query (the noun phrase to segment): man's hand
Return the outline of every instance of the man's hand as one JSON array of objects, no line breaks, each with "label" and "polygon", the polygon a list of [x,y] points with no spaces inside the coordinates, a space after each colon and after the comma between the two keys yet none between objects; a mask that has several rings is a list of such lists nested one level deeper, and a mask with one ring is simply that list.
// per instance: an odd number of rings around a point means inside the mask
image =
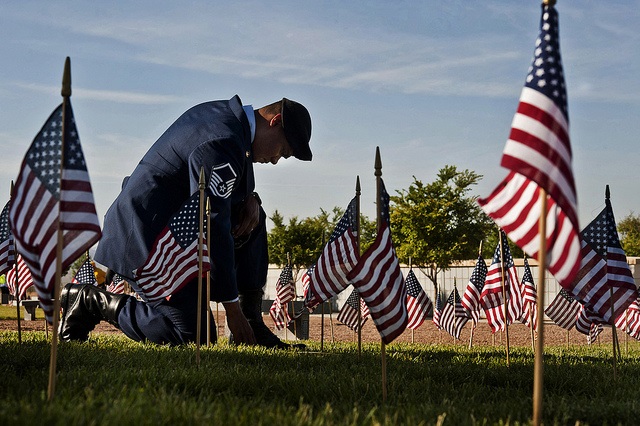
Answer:
[{"label": "man's hand", "polygon": [[233,336],[234,344],[240,344],[254,345],[257,343],[252,329],[241,310],[239,302],[229,302],[223,303],[226,312],[228,325]]},{"label": "man's hand", "polygon": [[233,238],[247,236],[252,232],[259,223],[260,217],[260,204],[256,198],[251,194],[244,199],[242,204],[239,206],[237,222],[236,226],[235,226],[232,231]]}]

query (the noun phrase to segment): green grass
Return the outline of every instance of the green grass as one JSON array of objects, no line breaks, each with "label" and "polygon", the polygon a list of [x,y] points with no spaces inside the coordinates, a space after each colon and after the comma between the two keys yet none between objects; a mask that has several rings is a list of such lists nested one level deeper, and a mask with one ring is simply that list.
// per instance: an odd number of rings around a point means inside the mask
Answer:
[{"label": "green grass", "polygon": [[[15,306],[4,305],[0,305],[0,319],[4,320],[7,319],[12,319],[16,320],[17,316],[17,311]],[[21,318],[24,318],[24,309],[21,305],[20,312]],[[38,313],[40,314],[40,318],[44,318],[41,309]]]},{"label": "green grass", "polygon": [[[325,351],[319,354],[319,342],[308,342],[313,352],[271,351],[258,348],[236,348],[225,345],[201,348],[201,366],[196,366],[194,345],[171,348],[133,342],[121,336],[98,335],[85,343],[61,343],[58,350],[57,385],[54,401],[49,403],[46,396],[50,347],[42,332],[23,332],[23,341],[19,345],[16,332],[2,332],[0,336],[0,370],[1,386],[0,424],[65,424],[153,425],[176,424],[286,425],[433,424],[528,424],[532,412],[533,358],[530,348],[512,348],[510,368],[506,366],[504,349],[497,347],[466,348],[461,346],[413,344],[394,344],[387,347],[388,403],[382,404],[380,348],[378,344],[366,344],[360,357],[354,344],[325,345]],[[618,364],[617,378],[613,377],[610,346],[549,348],[545,357],[544,424],[636,424],[640,418],[640,342],[631,342],[629,351]]]}]

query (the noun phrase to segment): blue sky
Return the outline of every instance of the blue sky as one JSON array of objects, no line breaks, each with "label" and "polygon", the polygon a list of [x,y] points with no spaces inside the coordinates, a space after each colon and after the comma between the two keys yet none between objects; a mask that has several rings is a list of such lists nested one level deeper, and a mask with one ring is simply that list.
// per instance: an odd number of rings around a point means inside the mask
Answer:
[{"label": "blue sky", "polygon": [[[485,176],[472,194],[486,197],[508,172],[498,165],[531,58],[540,18],[539,1],[391,1],[299,1],[260,2],[164,1],[106,2],[24,0],[0,4],[0,152],[4,153],[0,173],[0,199],[8,200],[10,181],[15,178],[27,147],[53,109],[61,102],[60,87],[65,56],[71,57],[74,113],[90,174],[100,220],[117,194],[123,177],[130,173],[146,150],[181,113],[196,103],[239,95],[245,103],[259,107],[285,96],[304,103],[313,115],[313,163],[290,159],[278,165],[256,165],[257,187],[269,215],[277,208],[285,217],[315,216],[322,208],[345,207],[353,194],[357,174],[362,182],[362,211],[372,218],[375,214],[373,163],[376,145],[381,149],[384,181],[390,193],[409,186],[414,177],[429,183],[444,164],[472,170]],[[639,184],[640,136],[640,0],[576,1],[559,0],[561,48],[566,77],[580,221],[582,228],[604,207],[604,184],[610,184],[614,211],[618,221],[632,212],[640,213]]]}]

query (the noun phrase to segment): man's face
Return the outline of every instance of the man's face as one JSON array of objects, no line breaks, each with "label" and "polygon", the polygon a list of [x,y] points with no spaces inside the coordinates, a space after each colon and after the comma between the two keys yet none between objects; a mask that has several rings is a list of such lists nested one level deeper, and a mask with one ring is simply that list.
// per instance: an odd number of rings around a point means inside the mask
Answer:
[{"label": "man's face", "polygon": [[269,163],[276,164],[280,158],[289,158],[293,153],[289,145],[283,135],[280,137],[268,137],[257,139],[254,141],[252,149],[254,163]]},{"label": "man's face", "polygon": [[293,155],[293,152],[285,137],[284,130],[281,124],[281,115],[279,113],[270,120],[268,127],[256,134],[255,139],[252,145],[253,163],[269,163],[276,164],[280,158],[287,158]]}]

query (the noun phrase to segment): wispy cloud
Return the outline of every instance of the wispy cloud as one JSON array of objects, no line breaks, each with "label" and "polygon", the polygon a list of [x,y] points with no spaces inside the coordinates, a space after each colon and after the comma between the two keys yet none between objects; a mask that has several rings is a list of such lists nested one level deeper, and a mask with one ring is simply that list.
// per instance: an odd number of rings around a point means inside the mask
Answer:
[{"label": "wispy cloud", "polygon": [[[74,98],[88,99],[98,101],[103,101],[130,104],[143,104],[147,105],[166,104],[184,100],[180,97],[171,95],[167,95],[144,93],[121,91],[99,90],[74,87],[73,92]],[[22,89],[49,95],[59,93],[61,87],[18,82],[14,85]]]}]

